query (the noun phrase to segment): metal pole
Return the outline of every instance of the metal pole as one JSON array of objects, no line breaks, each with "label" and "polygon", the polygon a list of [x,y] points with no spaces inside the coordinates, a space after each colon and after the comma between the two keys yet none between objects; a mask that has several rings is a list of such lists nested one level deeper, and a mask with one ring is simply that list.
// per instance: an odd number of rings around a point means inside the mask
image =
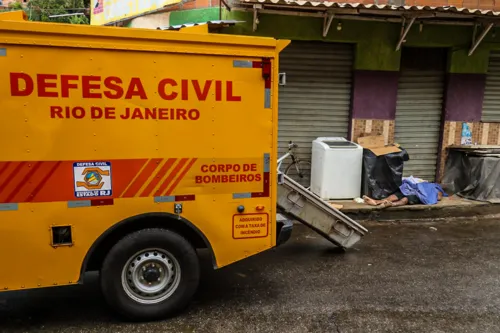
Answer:
[{"label": "metal pole", "polygon": [[396,47],[396,51],[399,51],[404,40],[409,31],[416,19],[416,17],[413,17],[410,21],[410,23],[408,24],[400,38],[400,39]]},{"label": "metal pole", "polygon": [[331,15],[325,16],[324,20],[323,29],[323,37],[326,37],[328,33],[334,17],[334,14],[329,14]]},{"label": "metal pole", "polygon": [[471,56],[485,37],[489,31],[490,31],[494,24],[495,23],[490,23],[483,31],[481,34],[473,44],[468,54],[468,56]]},{"label": "metal pole", "polygon": [[69,14],[64,14],[52,15],[48,17],[50,18],[62,17],[73,16],[77,16],[84,15],[84,13],[73,13]]}]

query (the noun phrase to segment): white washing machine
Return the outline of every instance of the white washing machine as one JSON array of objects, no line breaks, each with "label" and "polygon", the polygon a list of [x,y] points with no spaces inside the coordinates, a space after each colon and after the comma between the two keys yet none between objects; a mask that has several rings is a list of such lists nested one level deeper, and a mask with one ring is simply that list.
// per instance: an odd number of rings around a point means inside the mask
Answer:
[{"label": "white washing machine", "polygon": [[346,199],[351,199],[359,197],[361,193],[362,166],[363,148],[357,144],[340,137],[320,137],[313,141],[312,148],[311,183],[311,191],[320,197],[325,200]]}]

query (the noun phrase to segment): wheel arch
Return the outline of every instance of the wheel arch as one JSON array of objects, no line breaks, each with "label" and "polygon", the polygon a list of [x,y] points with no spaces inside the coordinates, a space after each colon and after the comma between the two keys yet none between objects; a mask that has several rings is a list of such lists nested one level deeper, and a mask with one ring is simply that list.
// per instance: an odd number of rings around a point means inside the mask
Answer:
[{"label": "wheel arch", "polygon": [[214,252],[210,242],[204,234],[195,225],[185,218],[170,213],[158,212],[140,214],[127,218],[117,223],[103,233],[97,238],[89,249],[82,263],[80,274],[80,283],[85,272],[100,269],[106,255],[109,251],[117,242],[130,233],[143,229],[152,228],[160,228],[170,230],[178,233],[191,243],[194,248],[208,248],[214,269],[218,269]]}]

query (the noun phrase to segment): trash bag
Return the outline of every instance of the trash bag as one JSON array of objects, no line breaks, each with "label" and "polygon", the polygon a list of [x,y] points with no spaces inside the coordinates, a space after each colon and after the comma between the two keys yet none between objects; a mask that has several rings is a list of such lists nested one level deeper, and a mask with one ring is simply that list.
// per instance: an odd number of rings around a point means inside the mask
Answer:
[{"label": "trash bag", "polygon": [[385,154],[387,155],[376,156],[370,149],[363,149],[362,189],[362,194],[378,200],[386,198],[399,190],[399,188],[402,184],[403,170],[404,162],[409,160],[409,156],[407,152],[404,148],[400,147],[401,151],[400,152]]}]

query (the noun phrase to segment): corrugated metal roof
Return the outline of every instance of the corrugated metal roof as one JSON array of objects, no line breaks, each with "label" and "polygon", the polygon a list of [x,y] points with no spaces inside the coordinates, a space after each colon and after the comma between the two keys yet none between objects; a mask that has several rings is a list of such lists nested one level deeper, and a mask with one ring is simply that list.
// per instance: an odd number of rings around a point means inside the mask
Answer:
[{"label": "corrugated metal roof", "polygon": [[390,10],[402,12],[434,12],[449,13],[466,14],[480,16],[500,17],[500,13],[492,10],[485,10],[465,8],[461,8],[453,6],[407,6],[385,5],[354,3],[343,3],[327,1],[309,1],[287,0],[241,0],[241,4],[251,4],[278,5],[296,7],[326,8],[353,9],[382,10]]},{"label": "corrugated metal roof", "polygon": [[183,28],[196,26],[203,25],[207,25],[207,24],[211,27],[222,26],[235,25],[235,24],[244,22],[245,21],[227,20],[213,20],[211,21],[202,22],[196,23],[189,23],[183,24],[164,27],[158,27],[157,30],[179,30]]}]

